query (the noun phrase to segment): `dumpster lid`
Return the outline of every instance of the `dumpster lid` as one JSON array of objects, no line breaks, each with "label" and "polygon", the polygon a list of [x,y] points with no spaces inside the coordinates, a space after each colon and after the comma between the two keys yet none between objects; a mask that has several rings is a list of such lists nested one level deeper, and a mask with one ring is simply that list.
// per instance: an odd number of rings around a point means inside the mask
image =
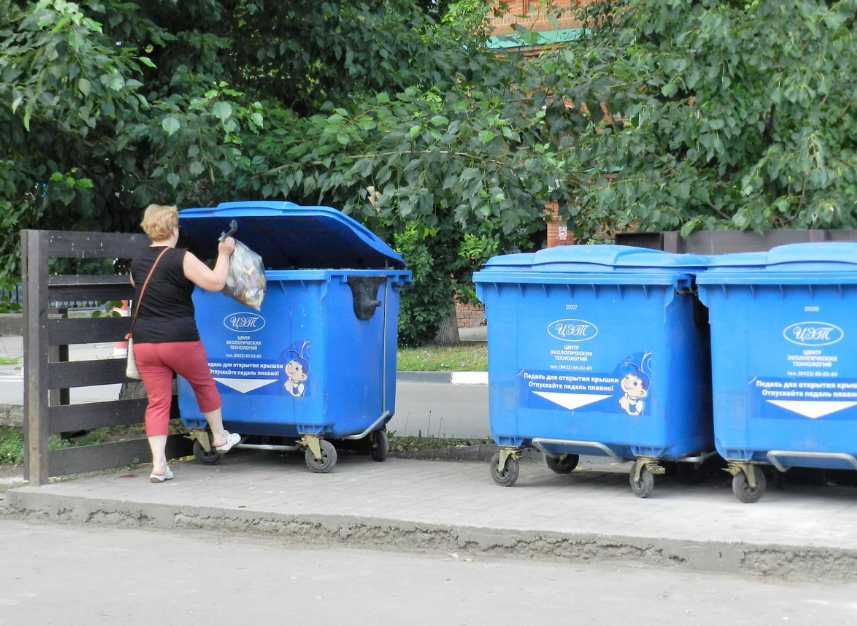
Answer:
[{"label": "dumpster lid", "polygon": [[318,206],[302,206],[289,202],[261,201],[222,202],[215,208],[189,208],[179,212],[179,223],[182,229],[182,243],[206,258],[216,256],[218,238],[222,232],[228,231],[232,219],[236,220],[238,227],[235,237],[260,254],[267,269],[369,269],[404,268],[404,259],[376,235],[350,217],[333,208]]},{"label": "dumpster lid", "polygon": [[495,270],[533,272],[581,273],[600,273],[647,270],[660,271],[702,271],[708,263],[708,257],[694,254],[675,254],[653,249],[619,245],[594,244],[561,246],[541,250],[534,253],[522,253],[496,256],[486,261],[482,271],[488,273]]},{"label": "dumpster lid", "polygon": [[709,264],[711,270],[716,270],[720,268],[732,270],[743,268],[756,271],[785,271],[792,272],[828,270],[845,271],[857,271],[857,242],[816,242],[814,243],[800,243],[778,246],[763,252],[734,253],[711,257]]}]

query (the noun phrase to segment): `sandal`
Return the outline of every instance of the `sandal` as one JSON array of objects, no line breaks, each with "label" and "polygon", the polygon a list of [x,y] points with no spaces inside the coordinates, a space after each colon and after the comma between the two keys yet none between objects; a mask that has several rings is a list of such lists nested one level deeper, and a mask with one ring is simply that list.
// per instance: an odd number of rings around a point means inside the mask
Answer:
[{"label": "sandal", "polygon": [[239,443],[241,439],[241,436],[235,433],[229,433],[228,431],[224,431],[226,436],[226,441],[223,445],[219,446],[215,446],[216,452],[221,453],[225,453],[232,449],[235,445]]},{"label": "sandal", "polygon": [[173,479],[173,474],[168,465],[164,474],[159,475],[153,474],[155,473],[150,474],[150,482],[155,483],[161,483],[165,481]]}]

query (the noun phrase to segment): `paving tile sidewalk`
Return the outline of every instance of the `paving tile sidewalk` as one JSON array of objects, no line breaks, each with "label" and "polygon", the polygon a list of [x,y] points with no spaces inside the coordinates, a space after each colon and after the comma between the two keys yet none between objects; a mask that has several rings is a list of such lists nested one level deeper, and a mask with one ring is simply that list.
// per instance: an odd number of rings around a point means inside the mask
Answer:
[{"label": "paving tile sidewalk", "polygon": [[672,477],[659,477],[651,498],[639,499],[629,491],[627,464],[617,465],[584,456],[580,468],[567,475],[554,474],[542,462],[522,462],[519,481],[510,489],[494,485],[485,462],[433,461],[393,458],[379,464],[364,456],[343,454],[331,473],[315,474],[306,467],[302,455],[239,450],[226,456],[217,466],[205,466],[192,461],[174,463],[175,481],[151,485],[148,468],[63,481],[40,487],[18,487],[1,494],[0,515],[83,524],[110,524],[176,530],[196,528],[357,546],[579,560],[610,560],[709,571],[820,578],[857,579],[857,489],[797,484],[782,490],[771,488],[758,504],[742,504],[733,496],[729,475],[717,475],[702,485],[687,485]]}]

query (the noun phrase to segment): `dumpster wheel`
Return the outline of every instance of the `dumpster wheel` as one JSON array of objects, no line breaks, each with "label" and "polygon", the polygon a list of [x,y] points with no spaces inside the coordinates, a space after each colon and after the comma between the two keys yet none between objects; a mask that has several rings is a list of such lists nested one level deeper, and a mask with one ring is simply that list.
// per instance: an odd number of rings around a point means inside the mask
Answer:
[{"label": "dumpster wheel", "polygon": [[318,447],[318,457],[316,457],[312,444],[308,444],[305,453],[305,460],[307,465],[313,472],[320,473],[327,473],[333,468],[337,461],[337,453],[335,447],[328,441],[321,439],[316,439]]},{"label": "dumpster wheel", "polygon": [[[213,465],[218,463],[222,457],[215,449],[210,440],[210,434],[206,431],[198,431],[191,434],[194,441],[193,446],[193,453],[196,461],[206,465]],[[205,437],[208,449],[201,440],[200,437]]]},{"label": "dumpster wheel", "polygon": [[[490,470],[492,478],[497,485],[508,487],[514,485],[518,478],[519,474],[519,464],[517,458],[517,450],[511,451],[502,450],[493,455],[490,461]],[[505,456],[502,470],[500,469],[501,459],[501,455]]]},{"label": "dumpster wheel", "polygon": [[390,447],[388,435],[385,428],[373,431],[369,436],[370,454],[372,459],[378,462],[383,462],[387,457],[389,453]]},{"label": "dumpster wheel", "polygon": [[654,477],[651,471],[644,465],[639,468],[639,479],[636,478],[636,466],[631,469],[629,478],[632,491],[637,496],[641,498],[645,498],[652,494],[654,486]]},{"label": "dumpster wheel", "polygon": [[573,454],[564,454],[557,456],[551,456],[546,454],[545,457],[547,467],[554,472],[560,474],[566,474],[571,472],[579,465],[579,455]]},{"label": "dumpster wheel", "polygon": [[[735,495],[741,502],[748,503],[754,503],[758,501],[766,491],[766,479],[763,471],[756,465],[747,466],[746,471],[743,468],[733,475],[732,488]],[[750,486],[750,481],[746,472],[747,471],[753,471],[753,477],[755,484],[754,488]]]}]

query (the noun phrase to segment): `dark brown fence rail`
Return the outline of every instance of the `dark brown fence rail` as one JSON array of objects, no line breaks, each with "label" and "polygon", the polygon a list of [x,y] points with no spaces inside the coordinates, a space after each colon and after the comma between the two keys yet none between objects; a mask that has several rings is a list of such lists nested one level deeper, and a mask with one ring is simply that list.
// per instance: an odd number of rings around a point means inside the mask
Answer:
[{"label": "dark brown fence rail", "polygon": [[[24,300],[22,319],[0,318],[0,334],[22,334],[24,341],[24,412],[26,474],[31,485],[44,485],[49,478],[122,466],[150,456],[145,437],[112,443],[49,450],[49,434],[142,423],[146,404],[146,398],[125,398],[95,403],[69,404],[70,388],[126,383],[124,359],[68,361],[68,345],[121,341],[129,326],[129,318],[111,317],[70,318],[49,306],[82,300],[112,301],[133,298],[133,290],[126,276],[48,275],[50,259],[127,259],[149,242],[145,236],[136,234],[97,233],[25,230],[21,232]],[[191,453],[191,442],[182,436],[170,436],[167,449],[169,456],[183,456]]]}]

